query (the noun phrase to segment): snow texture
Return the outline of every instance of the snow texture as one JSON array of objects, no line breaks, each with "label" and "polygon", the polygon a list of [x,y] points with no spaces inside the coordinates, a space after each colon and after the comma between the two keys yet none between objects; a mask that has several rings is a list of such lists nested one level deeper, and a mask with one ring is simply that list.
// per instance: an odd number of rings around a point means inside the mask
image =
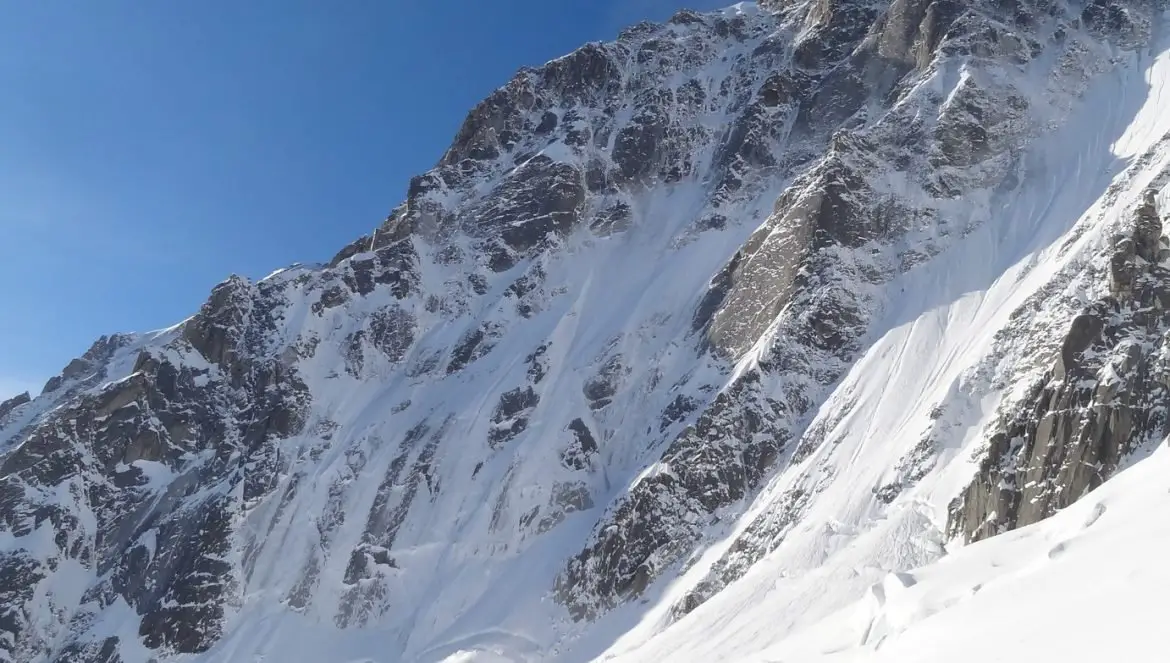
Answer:
[{"label": "snow texture", "polygon": [[803,661],[1008,660],[1162,660],[1157,598],[1170,588],[1158,565],[1170,540],[1156,518],[1165,496],[1170,265],[1161,219],[1170,211],[1170,18],[1155,0],[815,1],[743,4],[640,26],[519,75],[474,109],[436,169],[412,180],[406,202],[327,265],[295,265],[254,283],[234,276],[216,288],[198,314],[166,331],[103,338],[34,398],[0,405],[0,661],[78,662]]}]

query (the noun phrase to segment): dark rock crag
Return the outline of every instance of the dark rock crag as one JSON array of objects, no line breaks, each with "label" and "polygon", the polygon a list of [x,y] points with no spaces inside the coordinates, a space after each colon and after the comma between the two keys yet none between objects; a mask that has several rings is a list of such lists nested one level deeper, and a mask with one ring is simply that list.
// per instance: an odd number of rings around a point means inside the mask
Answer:
[{"label": "dark rock crag", "polygon": [[[264,308],[265,293],[238,279],[219,286],[201,312],[188,322],[172,346],[174,351],[198,353],[215,368],[200,370],[173,362],[167,353],[140,352],[130,377],[80,395],[54,416],[29,430],[20,444],[0,458],[0,524],[16,538],[47,527],[49,550],[16,550],[0,555],[0,573],[9,608],[0,619],[0,660],[21,661],[52,655],[54,660],[116,660],[116,639],[99,642],[71,641],[68,634],[82,635],[101,611],[122,600],[141,617],[139,635],[146,646],[176,652],[203,652],[218,639],[237,579],[230,563],[232,521],[244,504],[263,495],[272,482],[277,462],[273,441],[296,432],[307,404],[305,387],[277,361],[266,356],[258,340],[274,323],[274,310]],[[63,564],[78,564],[95,571],[102,580],[86,590],[84,604],[55,636],[67,645],[54,653],[51,643],[26,630],[31,616],[24,607],[36,585]],[[130,343],[126,337],[103,341],[46,388],[48,393],[87,376],[102,355],[107,359]],[[151,479],[160,473],[176,477],[160,490]]]},{"label": "dark rock crag", "polygon": [[1045,519],[1099,486],[1115,472],[1131,454],[1162,439],[1169,432],[1167,414],[1170,410],[1170,377],[1165,360],[1170,329],[1170,272],[1165,265],[1170,249],[1152,194],[1134,213],[1131,232],[1114,237],[1109,277],[1110,293],[1072,320],[1054,365],[992,435],[976,478],[950,506],[949,533],[972,542]]}]

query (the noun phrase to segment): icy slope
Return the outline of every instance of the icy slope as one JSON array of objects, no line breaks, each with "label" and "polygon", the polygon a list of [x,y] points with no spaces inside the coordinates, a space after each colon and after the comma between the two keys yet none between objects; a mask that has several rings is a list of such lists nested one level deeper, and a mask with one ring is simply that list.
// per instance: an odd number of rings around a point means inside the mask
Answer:
[{"label": "icy slope", "polygon": [[848,606],[889,573],[925,565],[959,544],[1037,521],[1092,489],[1165,435],[1167,365],[1162,349],[1170,291],[1160,213],[1165,211],[1165,18],[1158,2],[818,0],[743,4],[706,15],[682,12],[665,25],[643,25],[517,76],[473,110],[441,163],[411,182],[406,199],[376,231],[345,248],[327,265],[295,266],[255,283],[229,278],[194,317],[158,334],[104,338],[33,400],[0,409],[0,662],[588,660],[614,655],[640,660],[711,659],[760,651]]},{"label": "icy slope", "polygon": [[1050,520],[965,548],[934,565],[917,570],[892,573],[873,585],[865,598],[782,643],[761,650],[755,649],[766,637],[740,640],[743,646],[729,645],[720,659],[680,658],[670,660],[724,660],[744,662],[841,663],[953,661],[957,663],[992,660],[1015,661],[1056,660],[1081,663],[1104,660],[1163,661],[1170,639],[1163,625],[1165,597],[1170,588],[1170,570],[1163,561],[1170,552],[1170,521],[1165,517],[1170,506],[1166,477],[1170,469],[1170,453],[1164,445],[1150,457]]}]

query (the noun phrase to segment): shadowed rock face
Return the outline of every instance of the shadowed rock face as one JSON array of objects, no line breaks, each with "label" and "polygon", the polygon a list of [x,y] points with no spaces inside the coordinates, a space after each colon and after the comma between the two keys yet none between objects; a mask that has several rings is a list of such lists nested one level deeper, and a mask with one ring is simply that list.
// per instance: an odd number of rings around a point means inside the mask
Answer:
[{"label": "shadowed rock face", "polygon": [[630,495],[607,520],[595,543],[572,560],[558,582],[557,593],[575,619],[591,619],[626,600],[642,595],[650,582],[699,540],[704,522],[690,520],[690,514],[713,516],[716,511],[751,494],[785,448],[787,440],[784,414],[779,404],[770,402],[759,393],[758,378],[747,376],[731,390],[719,396],[711,407],[670,445],[659,462],[659,470],[633,487]]},{"label": "shadowed rock face", "polygon": [[[172,652],[202,652],[218,639],[237,578],[231,563],[233,522],[243,503],[266,493],[273,480],[275,452],[269,443],[297,431],[306,405],[304,385],[275,362],[265,360],[256,339],[273,326],[271,299],[240,279],[222,284],[172,344],[169,353],[197,353],[214,367],[200,369],[174,362],[167,354],[139,350],[131,376],[83,394],[23,434],[22,442],[0,458],[0,523],[16,538],[48,527],[50,548],[0,553],[0,575],[11,590],[6,605],[19,607],[29,600],[37,579],[49,578],[63,564],[76,563],[93,570],[101,580],[86,590],[87,607],[62,626],[64,636],[84,633],[91,619],[117,601],[125,601],[141,619],[138,634],[146,646]],[[52,653],[55,661],[117,661],[116,640],[97,643],[75,642],[53,653],[52,643],[25,629],[34,616],[17,608],[0,620],[0,660],[23,661]],[[133,354],[131,338],[102,342],[79,361],[100,372],[120,353]],[[57,388],[85,379],[79,371],[66,369]],[[53,488],[56,492],[29,492],[28,487]],[[174,480],[156,487],[157,477],[165,475]]]},{"label": "shadowed rock face", "polygon": [[[705,534],[704,516],[681,523],[673,513],[713,514],[755,494],[776,458],[800,461],[807,451],[788,449],[789,441],[804,434],[803,421],[859,355],[882,305],[873,293],[888,280],[936,254],[951,236],[962,233],[941,210],[960,192],[1011,185],[1017,176],[1015,155],[1036,128],[1028,125],[1029,103],[1011,78],[960,80],[944,99],[913,83],[957,58],[990,67],[1025,68],[1046,47],[1062,51],[1064,44],[1043,44],[1036,38],[1045,22],[1074,20],[1049,2],[984,3],[916,2],[875,3],[829,2],[809,3],[792,63],[806,76],[791,124],[792,137],[829,134],[827,153],[801,174],[775,203],[773,213],[717,274],[695,310],[693,323],[718,356],[736,359],[758,352],[759,381],[781,385],[760,393],[742,383],[724,391],[660,458],[655,470],[639,480],[596,527],[589,544],[559,577],[558,596],[576,619],[589,619],[641,594],[659,577],[686,567]],[[762,517],[739,536],[703,581],[674,608],[675,616],[685,614],[740,576],[779,543],[812,495],[794,490],[784,497],[784,512]],[[872,176],[892,169],[913,185],[894,194]],[[748,419],[695,435],[696,428],[733,412]],[[912,247],[897,254],[888,247],[909,241]],[[1053,76],[1077,76],[1074,70],[1055,70]],[[728,475],[729,467],[743,468],[742,474]],[[765,86],[762,97],[779,98]],[[763,421],[762,431],[745,421]],[[921,117],[938,118],[928,127]],[[757,470],[748,458],[765,463]]]},{"label": "shadowed rock face", "polygon": [[951,504],[949,533],[973,541],[1040,521],[1075,501],[1110,477],[1131,453],[1162,438],[1169,432],[1167,414],[1170,409],[1167,333],[1170,329],[1170,272],[1164,265],[1168,245],[1152,196],[1134,212],[1130,234],[1115,236],[1110,271],[1110,296],[1097,302],[1072,320],[1056,363],[990,439],[988,452],[973,483]]},{"label": "shadowed rock face", "polygon": [[[937,108],[940,119],[931,136],[923,135],[920,123],[893,108],[883,120],[863,131],[833,134],[827,157],[803,175],[776,203],[774,213],[735,256],[696,313],[696,325],[705,324],[712,344],[729,356],[740,356],[807,288],[842,276],[815,273],[822,265],[840,271],[842,262],[832,255],[839,249],[858,250],[869,244],[891,240],[906,232],[909,219],[934,213],[932,209],[902,208],[895,200],[875,205],[883,196],[866,180],[865,173],[884,169],[892,146],[928,146],[940,154],[911,150],[900,155],[895,167],[918,177],[943,179],[942,167],[974,167],[1010,149],[1012,142],[1020,140],[1021,117],[1027,107],[1019,96],[1006,89],[984,89],[971,86]],[[943,37],[961,15],[969,18],[988,9],[979,3],[967,8],[966,15],[956,3],[909,0],[885,3],[824,0],[811,3],[792,62],[803,69],[772,77],[761,89],[761,107],[791,106],[792,134],[819,135],[866,120],[865,105],[904,102],[907,91],[895,85],[930,64],[940,50],[957,49],[968,40],[961,32],[943,44]],[[846,347],[863,325],[854,304],[837,297],[837,303],[825,302],[816,334],[827,346]],[[751,141],[741,144],[738,157],[750,170],[772,165],[752,156]],[[1002,128],[1014,119],[1014,127],[998,131],[995,145],[978,133],[990,127]],[[1002,55],[1000,43],[983,43],[987,55]],[[1004,168],[996,168],[991,177],[1006,175]],[[1004,95],[1014,105],[1001,110]],[[940,100],[923,99],[920,103],[937,104]],[[868,271],[888,269],[877,264]],[[862,280],[881,280],[867,274]]]}]

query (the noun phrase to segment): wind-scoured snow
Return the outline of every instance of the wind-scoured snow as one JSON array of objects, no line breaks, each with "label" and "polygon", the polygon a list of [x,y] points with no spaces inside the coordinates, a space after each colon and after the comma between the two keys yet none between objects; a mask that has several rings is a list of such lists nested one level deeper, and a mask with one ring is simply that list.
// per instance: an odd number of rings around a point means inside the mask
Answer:
[{"label": "wind-scoured snow", "polygon": [[1123,472],[1106,485],[1049,520],[963,548],[930,566],[889,573],[878,580],[853,604],[780,641],[766,630],[724,641],[721,628],[691,623],[693,642],[717,637],[724,646],[717,656],[687,655],[658,660],[700,661],[715,660],[743,663],[827,663],[1027,661],[1055,660],[1082,663],[1104,660],[1161,661],[1170,642],[1163,623],[1166,591],[1170,586],[1170,568],[1163,562],[1170,551],[1170,489],[1165,478],[1170,472],[1170,451],[1164,445],[1144,461]]}]

